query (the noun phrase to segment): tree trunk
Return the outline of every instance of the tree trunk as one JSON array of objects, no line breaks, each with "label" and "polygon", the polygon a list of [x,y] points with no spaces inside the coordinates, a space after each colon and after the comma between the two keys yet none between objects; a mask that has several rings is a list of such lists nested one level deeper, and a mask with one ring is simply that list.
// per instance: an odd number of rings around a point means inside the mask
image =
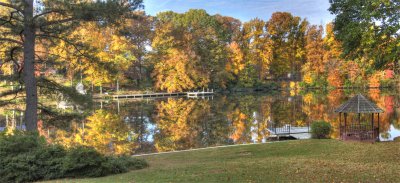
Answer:
[{"label": "tree trunk", "polygon": [[38,103],[37,87],[36,83],[34,63],[35,57],[35,29],[33,21],[33,0],[25,0],[25,5],[23,13],[24,15],[24,29],[23,33],[24,37],[23,49],[24,53],[24,58],[23,77],[26,93],[26,104],[25,117],[26,129],[29,131],[33,131],[37,130],[37,125],[38,117],[37,113]]}]

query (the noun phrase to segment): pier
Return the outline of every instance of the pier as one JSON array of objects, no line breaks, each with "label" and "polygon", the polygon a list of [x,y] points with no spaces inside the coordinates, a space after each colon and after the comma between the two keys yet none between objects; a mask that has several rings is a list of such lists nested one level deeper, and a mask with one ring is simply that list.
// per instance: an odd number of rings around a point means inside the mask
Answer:
[{"label": "pier", "polygon": [[186,92],[188,98],[197,98],[199,96],[213,95],[214,93],[214,91],[212,90],[208,90],[207,88],[206,92],[203,88],[203,91],[196,91],[190,92]]},{"label": "pier", "polygon": [[292,137],[298,139],[307,139],[311,138],[310,129],[309,125],[305,126],[293,126],[290,124],[286,124],[281,126],[277,126],[272,122],[270,122],[269,121],[267,130],[270,132],[271,136],[277,137],[279,140],[279,137]]},{"label": "pier", "polygon": [[114,99],[125,99],[144,98],[154,98],[173,97],[186,96],[189,98],[196,98],[200,96],[207,96],[215,94],[213,90],[210,90],[206,89],[208,90],[196,91],[185,92],[167,93],[152,93],[134,94],[116,95],[112,95],[110,96]]}]

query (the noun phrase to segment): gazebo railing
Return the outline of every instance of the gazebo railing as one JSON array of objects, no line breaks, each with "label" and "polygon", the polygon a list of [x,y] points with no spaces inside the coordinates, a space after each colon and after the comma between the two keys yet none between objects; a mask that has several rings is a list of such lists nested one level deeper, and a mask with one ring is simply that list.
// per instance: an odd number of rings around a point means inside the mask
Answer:
[{"label": "gazebo railing", "polygon": [[342,125],[340,128],[340,136],[342,139],[343,140],[350,140],[369,141],[373,141],[377,139],[379,135],[379,128],[375,127],[371,125],[363,124],[349,124],[345,126]]}]

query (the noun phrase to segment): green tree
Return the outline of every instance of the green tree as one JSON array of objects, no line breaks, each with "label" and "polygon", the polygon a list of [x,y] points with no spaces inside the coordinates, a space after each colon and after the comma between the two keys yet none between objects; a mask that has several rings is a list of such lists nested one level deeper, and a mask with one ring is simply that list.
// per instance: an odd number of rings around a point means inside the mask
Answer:
[{"label": "green tree", "polygon": [[136,81],[135,85],[139,86],[150,78],[151,65],[149,64],[147,56],[149,52],[148,48],[151,44],[151,41],[154,33],[153,29],[154,17],[145,14],[145,12],[138,12],[138,17],[140,18],[134,19],[129,19],[126,24],[123,33],[128,39],[132,45],[136,46],[131,50],[136,59],[134,61],[131,65],[128,70],[125,74],[127,78]]},{"label": "green tree", "polygon": [[379,69],[393,65],[396,72],[398,72],[398,63],[400,55],[400,38],[399,34],[400,28],[400,2],[396,0],[331,0],[331,6],[329,10],[336,15],[334,22],[334,31],[338,40],[341,41],[343,48],[343,55],[350,59],[358,59],[365,58],[365,60],[374,60],[374,67]]}]

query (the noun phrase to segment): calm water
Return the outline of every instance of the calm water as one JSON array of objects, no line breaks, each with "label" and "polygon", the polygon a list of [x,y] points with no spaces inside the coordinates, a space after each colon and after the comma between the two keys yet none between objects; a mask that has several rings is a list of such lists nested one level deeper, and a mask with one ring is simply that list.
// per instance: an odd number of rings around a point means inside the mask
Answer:
[{"label": "calm water", "polygon": [[[49,141],[63,143],[69,146],[76,144],[81,144],[93,146],[99,150],[111,154],[160,152],[222,145],[266,142],[269,136],[268,127],[268,121],[273,121],[281,125],[290,124],[294,126],[308,126],[312,121],[323,120],[331,123],[334,128],[331,138],[339,138],[339,121],[338,114],[332,111],[357,92],[336,90],[328,92],[311,92],[307,93],[285,92],[248,94],[218,95],[211,97],[192,99],[182,98],[106,101],[96,103],[96,109],[104,109],[103,118],[95,115],[90,122],[79,122],[58,127],[54,127],[50,125],[43,125],[40,132],[47,137]],[[400,135],[400,95],[394,91],[387,91],[372,90],[361,92],[375,102],[386,112],[381,114],[380,133],[380,141],[386,141],[393,140]],[[109,122],[101,122],[105,118],[110,119],[116,114],[123,118],[123,122],[116,120]],[[370,120],[371,116],[364,116],[362,120]],[[357,116],[350,116],[349,120],[355,120]]]}]

